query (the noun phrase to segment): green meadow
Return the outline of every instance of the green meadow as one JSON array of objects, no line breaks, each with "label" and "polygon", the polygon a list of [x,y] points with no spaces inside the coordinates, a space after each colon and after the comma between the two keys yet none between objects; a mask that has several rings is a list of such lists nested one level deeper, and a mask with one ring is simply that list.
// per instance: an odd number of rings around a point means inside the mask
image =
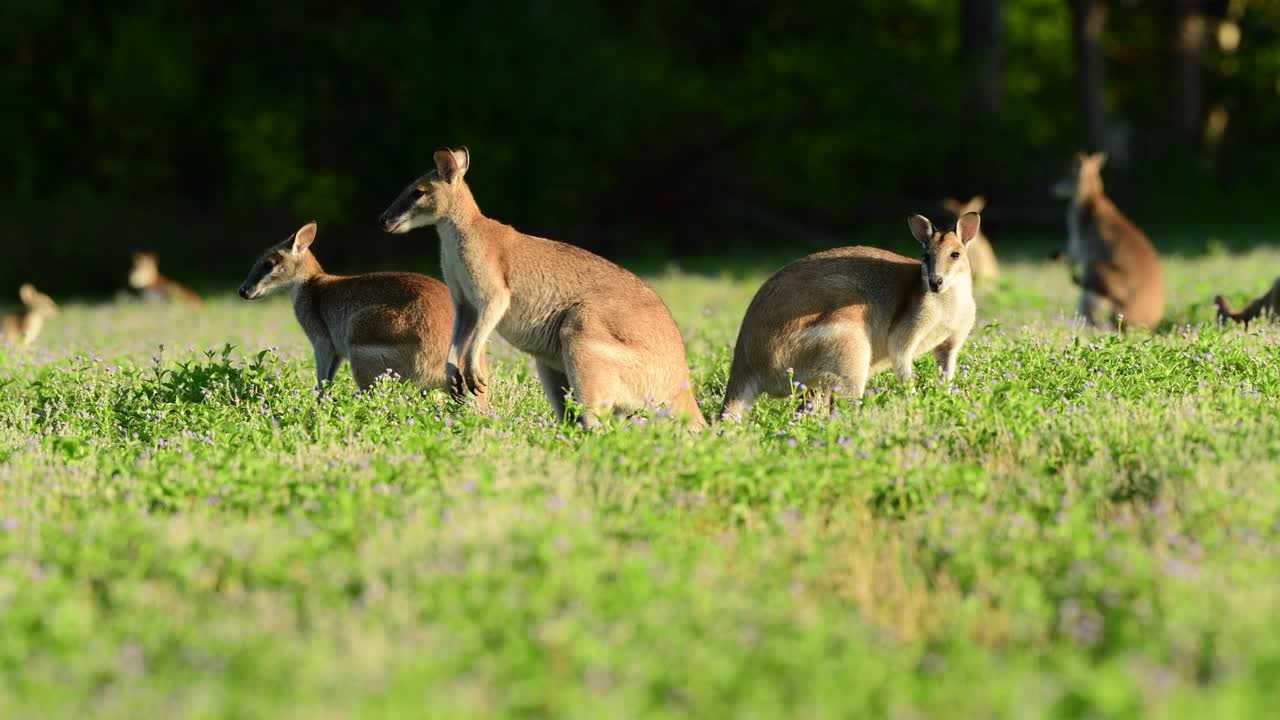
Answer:
[{"label": "green meadow", "polygon": [[[284,296],[253,305],[235,298],[231,282],[200,313],[128,302],[66,305],[32,349],[0,349],[0,718],[591,718],[1274,717],[1280,690],[1280,326],[1219,329],[1208,301],[1219,291],[1239,302],[1267,288],[1280,269],[1280,249],[1167,256],[1168,324],[1155,334],[1114,335],[1081,329],[1066,268],[1027,256],[1005,261],[1003,278],[979,292],[979,316],[952,389],[939,386],[932,356],[921,359],[911,385],[881,373],[860,405],[843,399],[833,419],[809,414],[799,400],[765,400],[745,423],[693,434],[657,414],[620,419],[595,432],[556,424],[528,360],[495,341],[488,415],[388,381],[360,396],[345,369],[328,397],[316,400],[310,350]],[[645,272],[681,324],[704,414],[718,410],[741,313],[774,263],[731,270],[695,263]],[[886,247],[911,252],[906,228]]]}]

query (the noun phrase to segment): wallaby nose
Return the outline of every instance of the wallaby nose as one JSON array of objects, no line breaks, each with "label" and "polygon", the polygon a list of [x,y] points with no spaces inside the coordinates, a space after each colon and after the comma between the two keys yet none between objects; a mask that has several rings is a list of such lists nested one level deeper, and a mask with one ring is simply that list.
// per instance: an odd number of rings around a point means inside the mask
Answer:
[{"label": "wallaby nose", "polygon": [[930,276],[929,281],[929,286],[932,292],[938,292],[941,290],[943,283],[943,278],[939,276]]},{"label": "wallaby nose", "polygon": [[238,292],[240,297],[246,300],[250,299],[249,290],[245,287],[240,287]]}]

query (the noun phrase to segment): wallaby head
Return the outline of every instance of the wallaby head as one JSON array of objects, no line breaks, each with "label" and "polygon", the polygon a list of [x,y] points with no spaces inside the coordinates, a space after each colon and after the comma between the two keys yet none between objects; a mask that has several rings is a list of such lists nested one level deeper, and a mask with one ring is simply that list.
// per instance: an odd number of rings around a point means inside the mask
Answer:
[{"label": "wallaby head", "polygon": [[132,287],[139,290],[152,286],[159,277],[157,257],[153,253],[143,252],[138,252],[133,254],[131,270],[129,274],[129,282]]},{"label": "wallaby head", "polygon": [[943,200],[943,207],[957,217],[959,217],[970,212],[979,213],[983,211],[987,202],[985,196],[981,195],[976,195],[966,202],[963,202],[953,197],[949,197]]},{"label": "wallaby head", "polygon": [[1107,158],[1106,152],[1091,153],[1078,153],[1071,171],[1067,177],[1057,183],[1053,188],[1054,194],[1058,197],[1072,200],[1077,203],[1082,203],[1097,194],[1101,194],[1103,190],[1103,183],[1101,177],[1101,170],[1105,165]]},{"label": "wallaby head", "polygon": [[294,233],[291,237],[267,250],[254,264],[239,290],[239,295],[246,300],[258,299],[280,288],[293,286],[303,282],[319,272],[319,267],[309,249],[316,236],[317,224],[311,221]]},{"label": "wallaby head", "polygon": [[980,225],[980,215],[975,212],[968,212],[960,216],[953,231],[943,231],[936,228],[928,219],[921,215],[913,215],[908,219],[911,232],[924,249],[921,267],[922,278],[927,290],[934,293],[946,292],[959,278],[968,278],[970,271],[967,255],[968,246],[977,235]]},{"label": "wallaby head", "polygon": [[32,284],[25,284],[20,287],[19,296],[23,304],[29,313],[42,316],[56,316],[59,311],[57,304],[48,296],[40,292]]},{"label": "wallaby head", "polygon": [[385,232],[401,234],[417,228],[433,225],[449,214],[459,195],[466,192],[463,177],[469,168],[469,151],[464,147],[456,150],[442,149],[434,153],[435,169],[422,176],[408,186],[381,216],[380,222]]}]

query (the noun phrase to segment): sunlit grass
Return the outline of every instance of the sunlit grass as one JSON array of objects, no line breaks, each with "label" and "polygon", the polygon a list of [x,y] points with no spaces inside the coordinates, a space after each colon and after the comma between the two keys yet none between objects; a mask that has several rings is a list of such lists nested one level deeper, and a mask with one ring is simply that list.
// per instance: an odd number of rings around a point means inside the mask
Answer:
[{"label": "sunlit grass", "polygon": [[[1170,322],[1162,333],[1121,338],[1082,331],[1070,314],[1076,299],[1060,265],[1006,262],[1004,279],[981,294],[979,319],[953,389],[938,387],[932,359],[921,359],[911,386],[880,374],[862,406],[843,400],[831,421],[804,413],[795,399],[763,402],[746,423],[693,435],[658,417],[627,418],[595,433],[555,424],[528,362],[498,342],[490,416],[388,382],[358,397],[345,370],[329,398],[316,401],[309,350],[285,303],[215,299],[200,315],[126,304],[69,307],[31,351],[0,350],[0,717],[272,717],[437,716],[623,717],[1268,716],[1276,708],[1275,671],[1280,661],[1280,503],[1274,459],[1280,451],[1280,328],[1218,329],[1208,301],[1218,291],[1239,300],[1267,287],[1280,267],[1280,252],[1167,259]],[[730,278],[667,271],[651,278],[684,329],[703,411],[717,410],[741,313],[768,269]]]}]

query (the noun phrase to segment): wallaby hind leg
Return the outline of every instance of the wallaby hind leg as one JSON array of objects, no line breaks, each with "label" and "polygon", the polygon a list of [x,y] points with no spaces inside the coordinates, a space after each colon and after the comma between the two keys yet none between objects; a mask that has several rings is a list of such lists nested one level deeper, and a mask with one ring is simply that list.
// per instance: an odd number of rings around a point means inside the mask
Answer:
[{"label": "wallaby hind leg", "polygon": [[1089,327],[1097,327],[1097,316],[1105,302],[1105,298],[1087,289],[1082,291],[1078,311],[1080,315],[1084,317]]},{"label": "wallaby hind leg", "polygon": [[595,347],[589,342],[565,343],[564,352],[565,372],[575,400],[584,408],[584,417],[580,421],[588,427],[596,426],[616,408],[622,390],[621,383],[622,368],[618,366],[613,348]]},{"label": "wallaby hind leg", "polygon": [[351,348],[350,366],[357,386],[362,392],[373,386],[378,378],[389,373],[400,379],[417,383],[418,379],[416,372],[415,353],[414,348],[382,345],[364,345]]},{"label": "wallaby hind leg", "polygon": [[552,367],[541,361],[536,361],[535,366],[545,394],[555,413],[558,420],[564,422],[566,411],[565,395],[571,386],[568,376],[562,371]]},{"label": "wallaby hind leg", "polygon": [[727,384],[725,396],[719,416],[721,420],[731,422],[741,422],[754,405],[761,391],[759,382],[754,378],[745,378],[731,371],[731,375]]}]

